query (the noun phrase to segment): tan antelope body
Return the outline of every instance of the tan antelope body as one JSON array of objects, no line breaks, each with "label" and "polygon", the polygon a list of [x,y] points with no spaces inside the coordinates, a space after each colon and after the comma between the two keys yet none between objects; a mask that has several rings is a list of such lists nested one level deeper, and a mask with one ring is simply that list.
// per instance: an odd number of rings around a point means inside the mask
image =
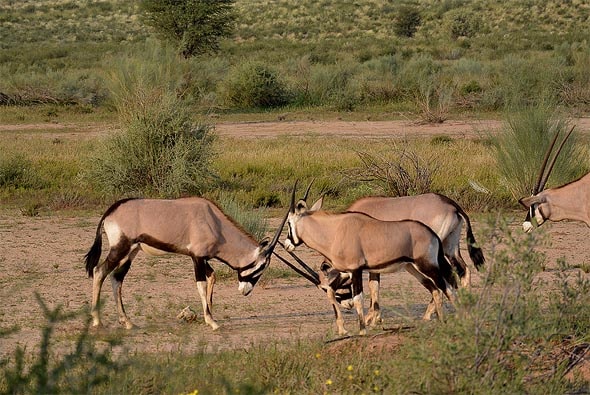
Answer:
[{"label": "tan antelope body", "polygon": [[[305,200],[300,200],[295,206],[294,191],[288,217],[288,235],[285,244],[286,249],[291,251],[298,245],[302,243],[317,251],[330,261],[333,268],[339,272],[339,280],[351,279],[355,305],[359,319],[360,333],[365,334],[365,322],[362,301],[362,272],[377,273],[392,273],[404,268],[420,281],[432,294],[432,299],[423,318],[429,319],[434,311],[442,320],[442,294],[453,300],[451,287],[456,285],[451,266],[444,256],[442,243],[437,235],[425,225],[416,221],[381,221],[361,213],[352,213],[330,214],[319,210],[322,203],[322,198],[308,211]],[[345,334],[342,314],[334,297],[334,289],[338,288],[340,284],[334,283],[326,290],[334,309],[339,334]]]},{"label": "tan antelope body", "polygon": [[[398,197],[364,197],[351,204],[346,212],[360,212],[383,221],[413,220],[421,222],[433,230],[442,241],[444,252],[459,276],[462,286],[467,287],[470,283],[470,271],[460,253],[460,242],[463,223],[466,223],[466,235],[468,252],[473,263],[478,270],[486,262],[482,251],[476,244],[469,217],[458,204],[446,196],[434,193],[428,193],[414,196]],[[380,273],[369,273],[370,306],[367,318],[367,324],[373,325],[381,321],[379,298]],[[343,289],[343,287],[350,287],[350,283],[343,283],[340,289],[334,290],[342,295],[351,294]],[[322,266],[323,279],[329,277],[330,267]],[[345,300],[340,301],[345,306],[350,306],[352,302]]]},{"label": "tan antelope body", "polygon": [[560,145],[557,149],[550,164],[547,164],[559,135],[559,131],[557,131],[545,155],[536,184],[530,197],[521,198],[519,201],[528,211],[523,227],[525,231],[529,232],[546,221],[554,221],[571,220],[584,222],[590,227],[590,172],[577,180],[556,188],[543,189],[555,164],[561,150],[574,129],[573,126],[568,134],[564,137]]},{"label": "tan antelope body", "polygon": [[[240,228],[213,203],[203,198],[193,197],[172,200],[154,199],[124,199],[113,204],[104,214],[98,224],[94,243],[86,255],[86,269],[89,276],[93,278],[92,315],[94,327],[100,325],[99,305],[100,293],[103,282],[110,273],[113,292],[117,305],[120,323],[129,328],[133,327],[124,310],[121,293],[122,283],[135,257],[140,249],[147,253],[175,253],[190,256],[193,261],[195,277],[203,308],[205,322],[214,329],[219,328],[211,315],[213,288],[215,281],[214,270],[207,261],[212,258],[220,260],[238,272],[239,290],[243,295],[248,295],[270,262],[270,257],[278,239],[286,218],[272,241],[257,242]],[[109,243],[109,251],[104,261],[99,264],[102,247],[102,232],[103,228]]]},{"label": "tan antelope body", "polygon": [[365,197],[353,202],[346,211],[351,212],[359,212],[367,214],[377,219],[385,221],[416,220],[423,223],[432,229],[442,241],[445,254],[456,270],[461,280],[462,286],[467,287],[470,282],[470,271],[460,253],[460,242],[463,223],[466,223],[466,234],[468,253],[477,270],[486,262],[481,249],[476,244],[469,217],[458,204],[446,196],[434,193],[429,193],[414,196],[394,197]]}]

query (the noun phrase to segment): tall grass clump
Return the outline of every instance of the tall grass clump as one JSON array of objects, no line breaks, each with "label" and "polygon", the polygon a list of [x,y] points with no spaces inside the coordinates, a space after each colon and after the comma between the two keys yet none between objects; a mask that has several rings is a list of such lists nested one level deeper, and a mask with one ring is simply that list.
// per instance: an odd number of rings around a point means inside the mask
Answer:
[{"label": "tall grass clump", "polygon": [[429,55],[418,55],[413,57],[402,66],[398,75],[399,85],[404,87],[406,97],[418,107],[420,116],[423,121],[429,123],[437,123],[444,122],[448,117],[452,103],[452,95],[454,91],[451,81],[447,80],[442,72],[442,65],[436,61]]},{"label": "tall grass clump", "polygon": [[[539,173],[546,152],[555,134],[560,132],[563,137],[572,126],[570,121],[553,110],[544,106],[526,108],[508,116],[501,132],[494,140],[496,158],[500,172],[506,187],[515,199],[530,195]],[[562,184],[574,180],[577,176],[581,175],[587,166],[581,150],[576,147],[576,135],[575,130],[563,148],[553,170],[548,187]]]},{"label": "tall grass clump", "polygon": [[182,83],[178,65],[181,61],[175,55],[157,47],[144,58],[139,57],[120,60],[116,67],[109,76],[113,102],[119,114],[122,130],[103,141],[92,160],[89,175],[98,185],[103,193],[113,195],[127,194],[143,196],[178,197],[184,194],[202,193],[217,179],[211,168],[214,152],[212,147],[215,137],[211,126],[193,121],[188,101],[179,95],[179,88]]}]

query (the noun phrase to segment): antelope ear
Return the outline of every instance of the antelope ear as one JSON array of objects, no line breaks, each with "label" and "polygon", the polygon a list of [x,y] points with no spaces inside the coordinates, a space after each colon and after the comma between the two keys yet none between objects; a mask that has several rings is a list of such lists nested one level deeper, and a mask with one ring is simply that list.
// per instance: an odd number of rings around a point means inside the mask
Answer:
[{"label": "antelope ear", "polygon": [[264,239],[260,241],[259,246],[260,248],[264,248],[268,246],[270,242],[270,237],[265,237]]},{"label": "antelope ear", "polygon": [[303,200],[299,200],[296,205],[295,208],[295,212],[296,214],[300,214],[306,211],[307,211],[307,205],[305,201]]},{"label": "antelope ear", "polygon": [[310,210],[311,211],[317,211],[321,209],[323,204],[323,196],[322,196],[313,204]]},{"label": "antelope ear", "polygon": [[546,198],[538,196],[538,195],[528,197],[522,198],[519,201],[519,203],[528,209],[529,208],[534,204],[538,204],[546,202]]},{"label": "antelope ear", "polygon": [[331,267],[328,263],[324,262],[322,262],[322,264],[320,266],[320,271],[326,274],[328,273],[329,269],[331,269]]}]

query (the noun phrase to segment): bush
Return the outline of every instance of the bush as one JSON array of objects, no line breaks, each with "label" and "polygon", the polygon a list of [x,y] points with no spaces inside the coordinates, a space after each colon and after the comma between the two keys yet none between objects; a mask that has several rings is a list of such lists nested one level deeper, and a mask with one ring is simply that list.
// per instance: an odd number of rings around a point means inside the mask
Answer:
[{"label": "bush", "polygon": [[135,111],[135,117],[130,117],[123,131],[104,141],[91,162],[90,177],[97,182],[101,191],[105,194],[168,197],[177,197],[187,194],[201,194],[210,187],[216,176],[210,169],[214,154],[212,147],[215,137],[210,126],[193,122],[189,108],[179,99],[169,94],[157,99],[151,98],[139,104]]},{"label": "bush", "polygon": [[[0,365],[2,369],[0,377],[0,394],[26,394],[91,393],[96,385],[108,381],[110,376],[124,365],[112,361],[109,347],[104,351],[99,351],[89,333],[88,328],[89,320],[78,337],[72,351],[52,360],[51,340],[57,325],[80,314],[65,314],[60,306],[52,310],[48,308],[39,295],[35,294],[47,323],[43,329],[38,354],[29,360],[25,355],[26,350],[20,347],[15,348],[12,360],[4,357],[0,358]],[[17,332],[17,327],[8,331],[0,329],[0,337],[12,332]],[[107,339],[108,345],[113,346],[117,342]],[[88,316],[87,312],[83,313]]]},{"label": "bush", "polygon": [[474,13],[463,10],[453,10],[446,14],[445,16],[448,20],[450,34],[453,39],[456,39],[462,37],[466,37],[470,38],[475,36],[481,30],[481,22],[478,16]]},{"label": "bush", "polygon": [[261,63],[257,62],[246,62],[230,70],[228,77],[222,84],[222,94],[225,100],[228,105],[243,108],[269,108],[282,106],[288,103],[289,99],[287,90],[284,84],[273,70]]},{"label": "bush", "polygon": [[397,17],[394,23],[394,30],[397,35],[401,37],[413,37],[419,26],[421,22],[421,18],[419,10],[415,7],[411,6],[401,6],[398,11]]},{"label": "bush", "polygon": [[390,151],[393,153],[392,157],[375,155],[365,152],[357,152],[363,166],[347,171],[347,175],[354,180],[371,182],[387,196],[408,196],[431,192],[433,179],[439,168],[439,166],[434,159],[424,160],[415,152],[406,148],[399,148],[394,146]]}]

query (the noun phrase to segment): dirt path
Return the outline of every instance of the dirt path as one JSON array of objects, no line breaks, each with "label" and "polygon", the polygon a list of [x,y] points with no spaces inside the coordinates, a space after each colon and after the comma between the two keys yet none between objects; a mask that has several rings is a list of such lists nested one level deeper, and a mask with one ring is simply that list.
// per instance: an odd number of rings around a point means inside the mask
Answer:
[{"label": "dirt path", "polygon": [[[226,136],[240,138],[263,138],[276,137],[282,135],[296,136],[313,135],[334,135],[351,138],[428,138],[439,135],[457,138],[473,138],[496,132],[501,128],[503,123],[497,120],[469,120],[465,121],[451,120],[438,124],[419,124],[413,121],[398,120],[394,121],[352,121],[287,121],[265,122],[220,122],[215,125],[216,130],[220,136]],[[93,138],[105,135],[117,129],[115,125],[108,123],[39,123],[37,124],[11,124],[0,125],[0,137],[18,133],[19,136],[33,135],[51,138]],[[590,117],[584,117],[575,120],[579,133],[590,134]]]}]

